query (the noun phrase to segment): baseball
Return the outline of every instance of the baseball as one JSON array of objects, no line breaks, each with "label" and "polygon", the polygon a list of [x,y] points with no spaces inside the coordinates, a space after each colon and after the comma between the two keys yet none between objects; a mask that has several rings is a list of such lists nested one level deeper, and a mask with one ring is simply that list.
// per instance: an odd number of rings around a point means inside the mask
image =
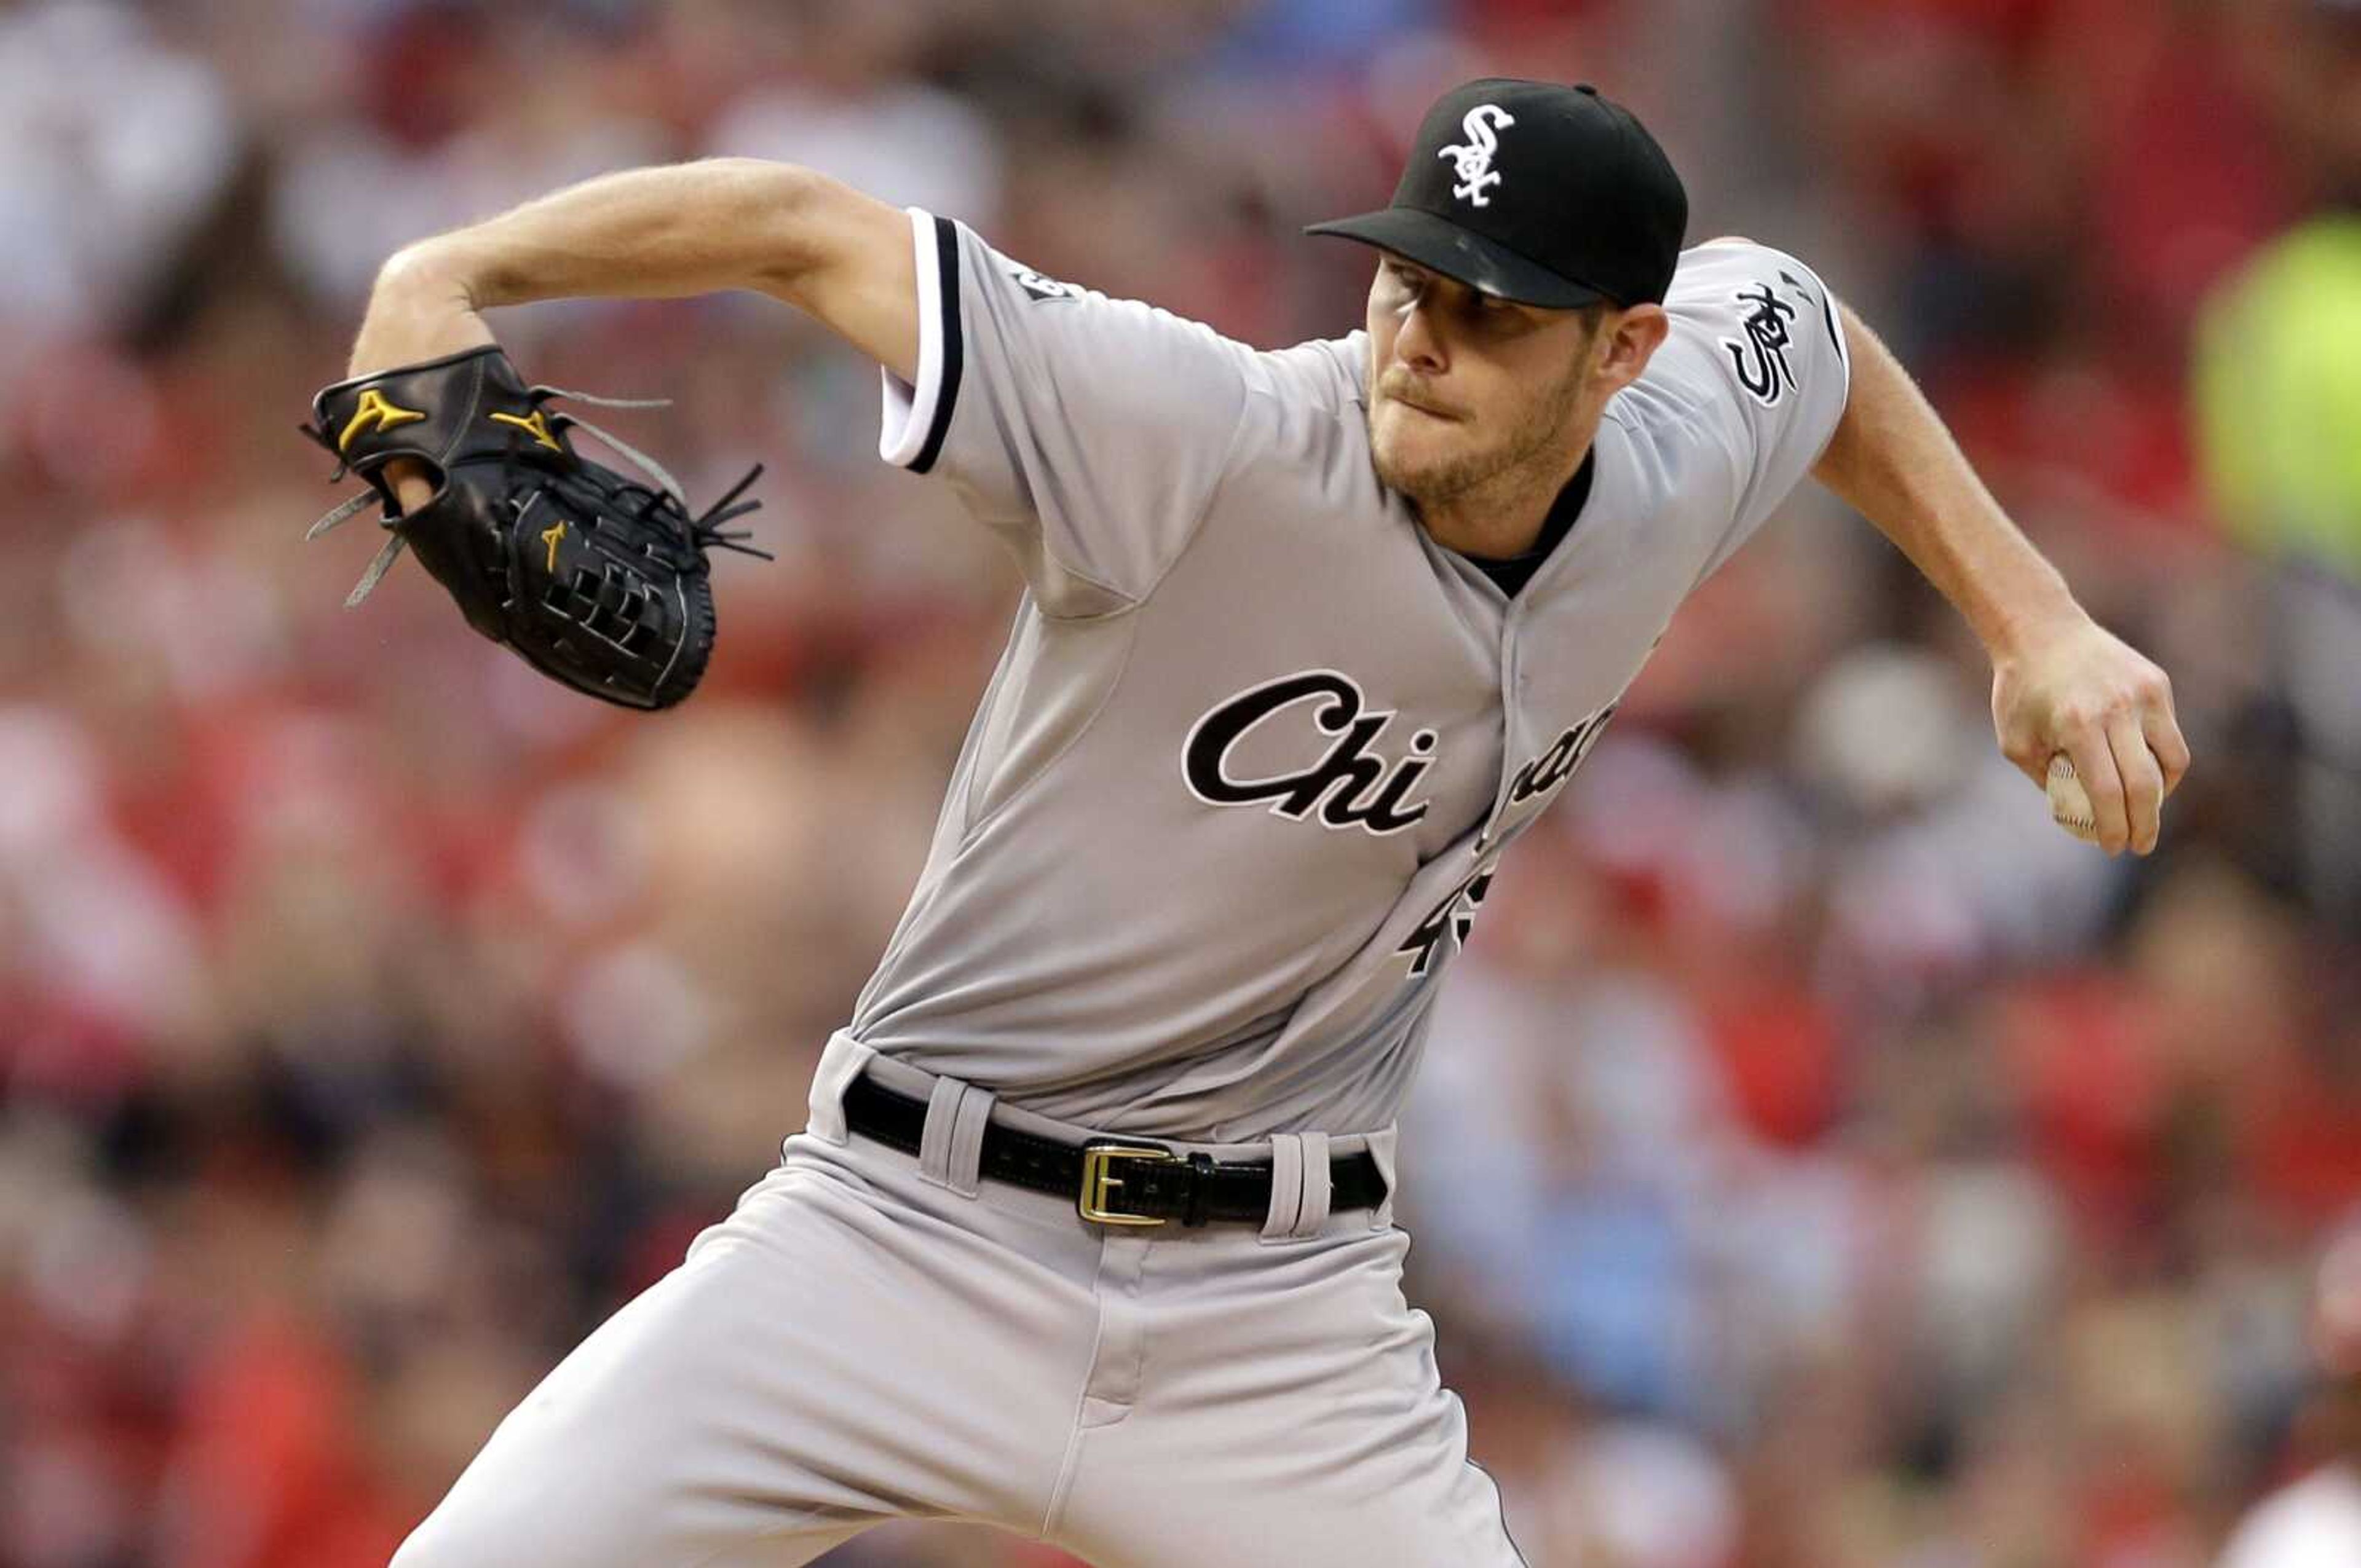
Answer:
[{"label": "baseball", "polygon": [[2054,821],[2076,838],[2091,842],[2098,841],[2094,808],[2070,757],[2061,752],[2051,757],[2047,773],[2046,788]]}]

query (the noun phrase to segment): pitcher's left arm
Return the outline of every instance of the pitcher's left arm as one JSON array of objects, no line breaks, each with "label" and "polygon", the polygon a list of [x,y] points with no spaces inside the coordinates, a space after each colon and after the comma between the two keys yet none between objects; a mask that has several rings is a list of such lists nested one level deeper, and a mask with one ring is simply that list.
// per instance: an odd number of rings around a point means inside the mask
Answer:
[{"label": "pitcher's left arm", "polygon": [[1993,715],[2001,750],[2038,785],[2058,751],[2070,756],[2092,801],[2103,848],[2147,854],[2157,845],[2162,802],[2179,784],[2191,762],[2164,670],[2093,621],[2076,600],[2063,578],[2006,516],[1903,367],[1853,311],[1839,307],[1853,367],[1848,404],[1814,475],[1878,527],[1966,619],[1983,643],[1993,663]]}]

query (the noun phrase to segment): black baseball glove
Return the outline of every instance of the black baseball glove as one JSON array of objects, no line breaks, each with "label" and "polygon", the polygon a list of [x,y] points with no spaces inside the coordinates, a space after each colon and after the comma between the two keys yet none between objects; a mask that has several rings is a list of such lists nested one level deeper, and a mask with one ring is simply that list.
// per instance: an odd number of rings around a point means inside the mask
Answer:
[{"label": "black baseball glove", "polygon": [[[498,345],[487,346],[335,383],[314,396],[313,424],[298,427],[339,459],[332,484],[352,472],[372,487],[319,520],[306,537],[317,537],[378,499],[390,536],[346,602],[359,605],[406,545],[455,598],[471,626],[553,678],[593,696],[635,708],[663,708],[683,700],[701,678],[715,638],[716,618],[706,551],[717,545],[770,558],[720,525],[761,505],[737,499],[762,472],[758,465],[706,513],[691,517],[678,486],[651,460],[575,415],[547,407],[553,397],[622,408],[653,406],[525,384]],[[436,486],[432,500],[404,516],[385,465],[403,456],[423,461]],[[576,453],[571,433],[579,428],[647,470],[656,483],[641,484]]]}]

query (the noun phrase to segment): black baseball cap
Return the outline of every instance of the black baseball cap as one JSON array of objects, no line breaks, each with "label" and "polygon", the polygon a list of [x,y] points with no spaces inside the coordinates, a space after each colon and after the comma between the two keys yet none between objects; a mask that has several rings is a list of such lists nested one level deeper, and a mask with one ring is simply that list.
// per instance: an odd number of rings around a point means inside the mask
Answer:
[{"label": "black baseball cap", "polygon": [[1305,233],[1353,238],[1394,253],[1488,294],[1535,306],[1570,309],[1603,300],[1623,306],[1664,300],[1688,223],[1686,192],[1662,148],[1633,115],[1590,87],[1493,78],[1470,82],[1443,95],[1424,116],[1390,206],[1379,211],[1312,225]]}]

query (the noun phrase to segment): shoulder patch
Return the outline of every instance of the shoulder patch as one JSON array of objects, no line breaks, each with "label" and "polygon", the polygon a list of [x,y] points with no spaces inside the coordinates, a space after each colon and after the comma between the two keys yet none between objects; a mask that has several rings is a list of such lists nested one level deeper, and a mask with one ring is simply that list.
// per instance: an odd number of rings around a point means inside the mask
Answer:
[{"label": "shoulder patch", "polygon": [[1039,301],[1080,300],[1085,292],[1080,286],[1049,278],[1021,264],[1011,264],[1010,276],[1027,294]]},{"label": "shoulder patch", "polygon": [[[1730,354],[1741,387],[1765,407],[1775,406],[1797,383],[1786,354],[1794,339],[1789,325],[1800,316],[1798,307],[1783,298],[1766,280],[1736,290],[1734,300],[1740,310],[1742,338],[1723,338],[1720,345]],[[1783,280],[1796,281],[1783,272]]]}]

